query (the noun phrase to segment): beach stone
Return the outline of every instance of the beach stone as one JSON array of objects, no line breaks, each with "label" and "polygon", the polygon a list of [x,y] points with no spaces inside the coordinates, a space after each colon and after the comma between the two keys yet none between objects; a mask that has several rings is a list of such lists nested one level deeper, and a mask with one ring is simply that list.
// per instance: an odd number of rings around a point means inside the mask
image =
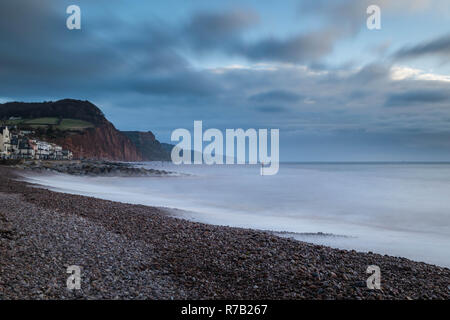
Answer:
[{"label": "beach stone", "polygon": [[[450,296],[450,269],[391,256],[335,249],[276,236],[271,232],[202,224],[175,217],[163,209],[140,205],[133,205],[33,188],[16,178],[19,169],[0,167],[0,261],[0,296],[4,299],[260,299],[439,299],[448,300]],[[368,290],[365,283],[367,266],[375,263],[382,269],[382,290]],[[82,273],[82,289],[71,291],[66,288],[67,266],[80,265]]]}]

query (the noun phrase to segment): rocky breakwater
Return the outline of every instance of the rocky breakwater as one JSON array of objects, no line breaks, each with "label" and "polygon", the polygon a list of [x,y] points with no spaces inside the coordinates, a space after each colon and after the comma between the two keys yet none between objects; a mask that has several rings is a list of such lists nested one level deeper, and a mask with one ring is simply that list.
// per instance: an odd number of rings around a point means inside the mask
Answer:
[{"label": "rocky breakwater", "polygon": [[55,172],[73,175],[84,176],[118,176],[127,177],[160,176],[167,175],[171,172],[161,170],[140,168],[128,163],[113,162],[107,161],[97,161],[86,160],[82,161],[29,161],[16,166],[17,168],[39,173],[46,172]]}]

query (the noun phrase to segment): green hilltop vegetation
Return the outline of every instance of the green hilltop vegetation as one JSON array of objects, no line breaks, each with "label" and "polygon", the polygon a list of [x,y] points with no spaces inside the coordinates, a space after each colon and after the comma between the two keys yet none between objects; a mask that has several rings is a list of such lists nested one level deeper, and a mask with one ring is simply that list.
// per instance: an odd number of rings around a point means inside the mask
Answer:
[{"label": "green hilltop vegetation", "polygon": [[34,137],[44,140],[51,139],[65,138],[71,135],[75,135],[90,128],[99,127],[108,123],[102,111],[97,107],[88,101],[84,101],[72,99],[62,99],[64,100],[40,102],[9,102],[0,104],[0,125],[16,126],[21,130],[30,130],[35,132]]},{"label": "green hilltop vegetation", "polygon": [[70,128],[84,128],[87,126],[99,126],[108,123],[100,109],[88,101],[83,101],[71,99],[65,99],[63,100],[37,103],[15,102],[11,102],[0,104],[0,122],[9,122],[10,125],[17,125],[48,126],[60,126],[61,129]]},{"label": "green hilltop vegetation", "polygon": [[5,120],[1,121],[3,125],[16,126],[23,129],[27,128],[36,129],[42,128],[43,129],[50,129],[64,131],[79,131],[96,126],[90,122],[82,120],[66,118],[46,117],[41,118],[21,119]]}]

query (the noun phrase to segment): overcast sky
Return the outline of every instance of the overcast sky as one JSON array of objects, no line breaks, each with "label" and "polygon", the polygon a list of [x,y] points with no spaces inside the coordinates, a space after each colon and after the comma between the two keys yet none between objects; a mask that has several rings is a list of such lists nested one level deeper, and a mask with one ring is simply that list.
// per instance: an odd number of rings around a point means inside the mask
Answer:
[{"label": "overcast sky", "polygon": [[[38,101],[71,98],[89,100],[101,108],[119,130],[152,130],[162,142],[170,142],[170,133],[177,128],[192,129],[194,120],[203,120],[204,128],[280,128],[280,159],[286,161],[450,161],[450,2],[446,0],[343,0],[329,1],[285,0],[281,1],[185,0],[146,1],[142,0],[106,1],[0,0],[0,101]],[[81,30],[67,30],[66,25],[66,7],[72,4],[80,5],[82,15]],[[381,7],[381,30],[368,30],[366,26],[366,9],[371,3]]]}]

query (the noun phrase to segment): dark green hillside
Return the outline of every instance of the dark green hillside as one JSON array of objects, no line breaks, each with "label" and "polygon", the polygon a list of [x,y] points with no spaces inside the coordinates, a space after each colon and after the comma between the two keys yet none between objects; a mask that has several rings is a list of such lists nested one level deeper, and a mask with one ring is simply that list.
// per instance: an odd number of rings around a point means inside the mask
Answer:
[{"label": "dark green hillside", "polygon": [[[70,99],[65,99],[53,102],[32,103],[14,102],[0,104],[0,120],[6,120],[14,122],[13,124],[20,124],[21,120],[10,120],[11,117],[18,117],[24,119],[30,119],[30,121],[37,121],[37,123],[26,123],[32,125],[44,125],[55,124],[52,118],[63,119],[71,119],[82,120],[96,126],[103,124],[107,121],[100,109],[88,101],[82,101]],[[65,123],[59,122],[60,126]]]}]

